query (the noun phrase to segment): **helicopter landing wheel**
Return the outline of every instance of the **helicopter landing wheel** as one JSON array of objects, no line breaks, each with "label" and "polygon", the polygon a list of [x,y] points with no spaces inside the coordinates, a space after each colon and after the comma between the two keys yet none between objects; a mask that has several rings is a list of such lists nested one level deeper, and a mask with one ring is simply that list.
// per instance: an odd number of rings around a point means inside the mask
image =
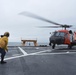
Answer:
[{"label": "helicopter landing wheel", "polygon": [[51,47],[51,42],[49,44]]},{"label": "helicopter landing wheel", "polygon": [[55,48],[55,44],[53,44],[52,47],[53,50]]},{"label": "helicopter landing wheel", "polygon": [[68,45],[68,48],[71,49],[72,49],[72,45]]}]

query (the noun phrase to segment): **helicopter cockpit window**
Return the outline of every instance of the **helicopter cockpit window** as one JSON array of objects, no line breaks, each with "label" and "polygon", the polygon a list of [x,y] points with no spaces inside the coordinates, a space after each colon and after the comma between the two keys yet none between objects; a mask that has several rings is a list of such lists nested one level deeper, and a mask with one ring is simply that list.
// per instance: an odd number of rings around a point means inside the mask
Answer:
[{"label": "helicopter cockpit window", "polygon": [[63,32],[56,32],[55,31],[54,36],[60,36],[64,37],[65,35],[65,33]]},{"label": "helicopter cockpit window", "polygon": [[59,36],[60,34],[61,33],[57,32],[56,31],[55,36]]},{"label": "helicopter cockpit window", "polygon": [[65,36],[65,34],[66,33],[62,32],[61,31],[60,36]]}]

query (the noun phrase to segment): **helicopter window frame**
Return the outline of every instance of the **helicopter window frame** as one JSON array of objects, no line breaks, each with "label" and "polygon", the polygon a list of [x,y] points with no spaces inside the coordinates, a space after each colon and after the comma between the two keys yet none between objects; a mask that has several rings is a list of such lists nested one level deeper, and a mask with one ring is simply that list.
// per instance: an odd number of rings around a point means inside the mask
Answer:
[{"label": "helicopter window frame", "polygon": [[60,36],[60,32],[56,32],[55,35],[56,36]]},{"label": "helicopter window frame", "polygon": [[64,32],[60,32],[60,36],[64,37],[65,35],[65,33]]},{"label": "helicopter window frame", "polygon": [[64,37],[66,33],[64,32],[54,32],[54,36],[57,36]]}]

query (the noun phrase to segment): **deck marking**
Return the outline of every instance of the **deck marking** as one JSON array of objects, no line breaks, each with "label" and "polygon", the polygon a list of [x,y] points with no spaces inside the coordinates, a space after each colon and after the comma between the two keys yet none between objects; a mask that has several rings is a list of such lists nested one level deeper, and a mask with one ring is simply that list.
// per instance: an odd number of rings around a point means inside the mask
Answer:
[{"label": "deck marking", "polygon": [[21,47],[18,47],[21,52],[25,55],[27,55],[27,51],[26,53]]},{"label": "deck marking", "polygon": [[65,53],[69,53],[69,51],[68,51]]},{"label": "deck marking", "polygon": [[6,58],[3,60],[8,60],[18,58],[26,56],[29,56],[27,55],[20,55],[22,56],[18,56]]},{"label": "deck marking", "polygon": [[75,54],[76,52],[67,52],[69,53],[65,52],[62,52],[58,53],[40,53],[32,54],[32,53],[29,55],[57,55],[68,54]]},{"label": "deck marking", "polygon": [[45,52],[51,52],[53,50],[45,50],[44,51],[34,52],[36,53],[31,53],[28,55],[33,55]]},{"label": "deck marking", "polygon": [[3,59],[6,60],[8,60],[18,58],[27,56],[34,55],[39,54],[37,53],[42,53],[48,51],[52,51],[50,50],[44,50],[46,51],[41,51],[33,53],[21,55],[19,56],[15,56]]},{"label": "deck marking", "polygon": [[46,52],[51,52],[53,50],[46,50],[33,53],[31,53],[27,54],[22,48],[18,47],[21,51],[21,53],[22,51],[24,55],[15,56],[3,59],[6,60],[8,60],[18,58],[27,56],[34,55],[55,55],[68,54],[75,54],[76,52],[66,52],[54,53],[43,53]]}]

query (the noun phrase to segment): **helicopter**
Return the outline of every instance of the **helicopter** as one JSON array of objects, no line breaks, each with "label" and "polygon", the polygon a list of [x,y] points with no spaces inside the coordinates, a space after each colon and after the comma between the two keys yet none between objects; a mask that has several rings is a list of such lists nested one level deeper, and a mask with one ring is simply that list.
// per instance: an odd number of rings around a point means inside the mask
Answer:
[{"label": "helicopter", "polygon": [[[70,49],[75,45],[76,45],[76,32],[74,31],[73,33],[72,30],[68,30],[66,29],[72,27],[72,25],[62,24],[57,23],[49,20],[36,15],[37,14],[35,14],[28,12],[24,12],[26,11],[19,13],[19,15],[22,15],[30,17],[44,21],[55,25],[56,26],[40,26],[43,28],[59,28],[60,27],[65,29],[58,30],[52,33],[52,34],[49,39],[49,45],[52,46],[53,50],[54,49],[56,45],[62,45],[60,44],[68,45],[69,50]],[[71,31],[73,35],[72,38],[72,43],[70,40],[70,31]]]}]

